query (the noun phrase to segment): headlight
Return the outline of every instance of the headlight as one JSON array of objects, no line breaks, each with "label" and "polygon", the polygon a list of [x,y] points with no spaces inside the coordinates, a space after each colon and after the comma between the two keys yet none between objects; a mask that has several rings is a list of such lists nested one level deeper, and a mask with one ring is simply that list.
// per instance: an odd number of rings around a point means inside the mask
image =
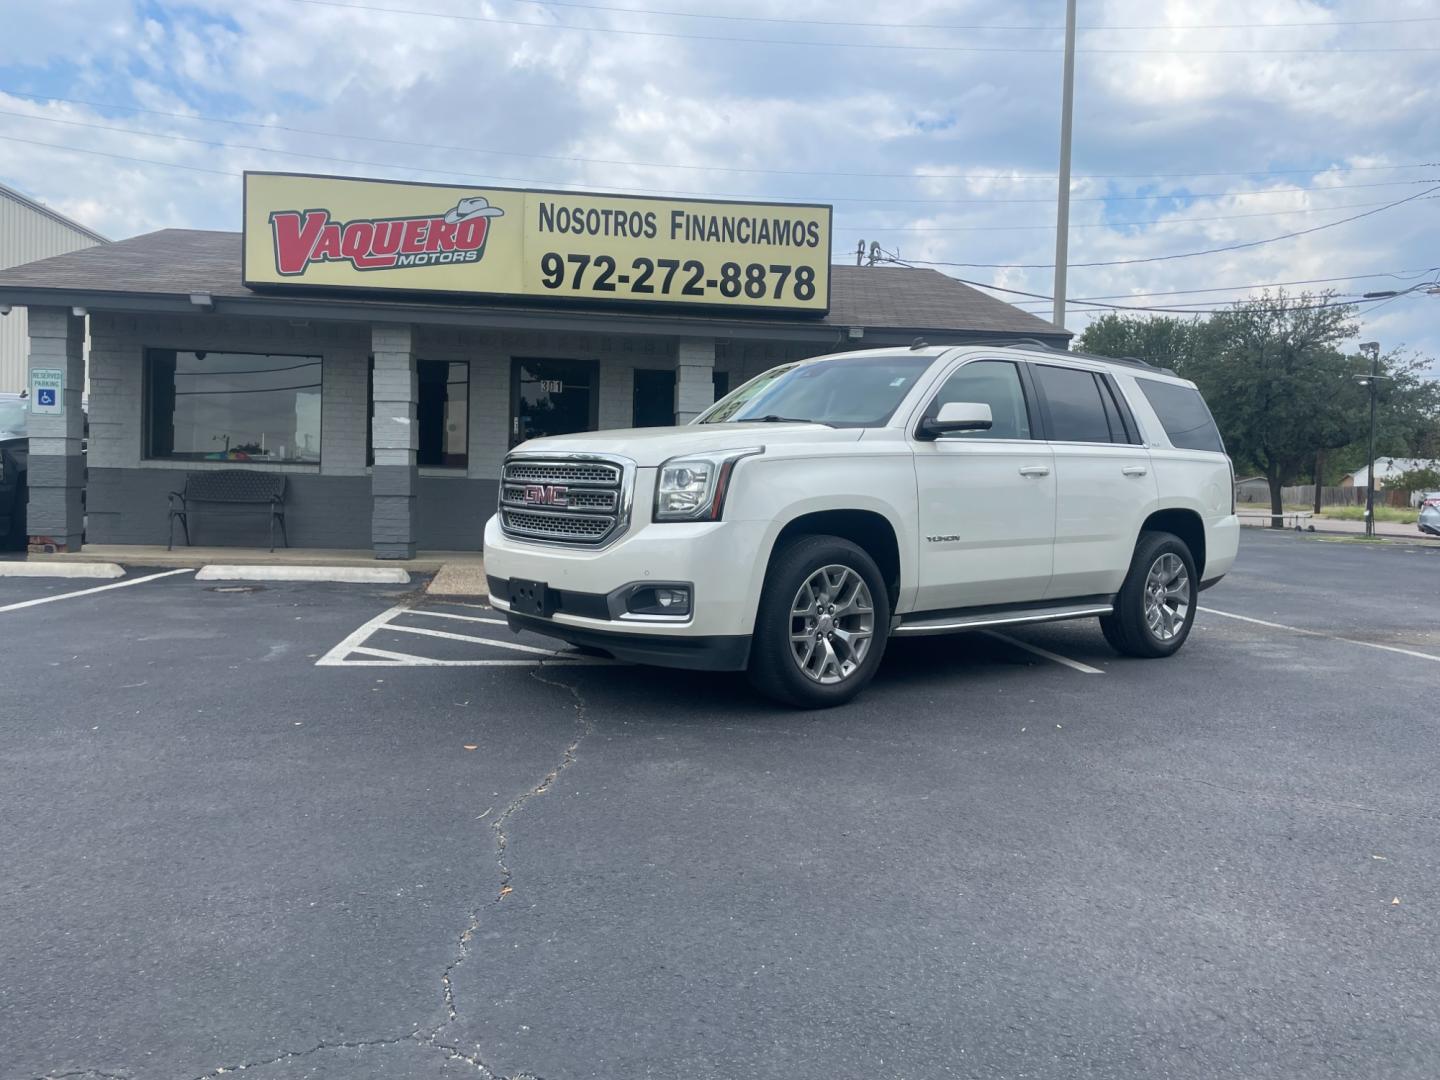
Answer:
[{"label": "headlight", "polygon": [[764,453],[764,446],[739,450],[674,458],[661,464],[657,481],[653,518],[656,522],[701,520],[713,521],[721,518],[731,474],[737,462],[746,457]]}]

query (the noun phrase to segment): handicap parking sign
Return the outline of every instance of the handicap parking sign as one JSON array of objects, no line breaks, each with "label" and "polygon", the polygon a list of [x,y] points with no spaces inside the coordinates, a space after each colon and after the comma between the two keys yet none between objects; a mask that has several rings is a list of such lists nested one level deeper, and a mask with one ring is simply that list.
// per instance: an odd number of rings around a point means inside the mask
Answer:
[{"label": "handicap parking sign", "polygon": [[34,414],[63,414],[64,409],[62,392],[64,383],[64,370],[56,368],[32,368],[30,372],[31,396],[30,411]]}]

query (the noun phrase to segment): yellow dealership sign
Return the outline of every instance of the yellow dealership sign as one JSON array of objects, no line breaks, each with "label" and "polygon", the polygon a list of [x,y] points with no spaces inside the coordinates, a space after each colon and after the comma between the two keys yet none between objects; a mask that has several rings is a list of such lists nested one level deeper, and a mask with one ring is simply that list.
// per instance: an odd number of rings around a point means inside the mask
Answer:
[{"label": "yellow dealership sign", "polygon": [[829,310],[831,207],[817,204],[769,204],[407,183],[309,175],[247,172],[245,176],[244,282],[251,287],[296,286],[635,304],[663,304],[823,313]]}]

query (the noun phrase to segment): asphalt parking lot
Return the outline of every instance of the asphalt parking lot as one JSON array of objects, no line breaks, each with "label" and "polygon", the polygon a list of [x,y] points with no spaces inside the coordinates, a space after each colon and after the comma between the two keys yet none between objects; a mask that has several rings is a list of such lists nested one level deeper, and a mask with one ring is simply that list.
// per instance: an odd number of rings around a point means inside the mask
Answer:
[{"label": "asphalt parking lot", "polygon": [[1203,598],[1197,628],[1180,656],[1159,662],[1115,658],[1092,622],[893,642],[880,677],[855,704],[824,713],[785,712],[754,698],[740,678],[635,668],[557,651],[557,642],[510,634],[485,607],[427,602],[414,588],[328,585],[207,586],[183,572],[56,600],[99,583],[0,578],[0,1078],[211,1078],[242,1069],[258,1079],[407,1080],[432,1077],[653,1078],[1431,1078],[1440,1073],[1440,794],[1436,601],[1440,550],[1245,532],[1237,571]]}]

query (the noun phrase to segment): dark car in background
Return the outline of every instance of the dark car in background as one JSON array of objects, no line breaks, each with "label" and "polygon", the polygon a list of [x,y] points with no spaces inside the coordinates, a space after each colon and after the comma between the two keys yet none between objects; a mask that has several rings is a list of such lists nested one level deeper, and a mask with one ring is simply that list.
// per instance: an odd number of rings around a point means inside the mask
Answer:
[{"label": "dark car in background", "polygon": [[27,479],[28,465],[28,399],[15,394],[0,394],[0,550],[18,550],[26,546],[26,510],[28,499]]},{"label": "dark car in background", "polygon": [[1420,509],[1417,525],[1421,532],[1435,536],[1440,536],[1440,491],[1426,491],[1421,494]]}]

